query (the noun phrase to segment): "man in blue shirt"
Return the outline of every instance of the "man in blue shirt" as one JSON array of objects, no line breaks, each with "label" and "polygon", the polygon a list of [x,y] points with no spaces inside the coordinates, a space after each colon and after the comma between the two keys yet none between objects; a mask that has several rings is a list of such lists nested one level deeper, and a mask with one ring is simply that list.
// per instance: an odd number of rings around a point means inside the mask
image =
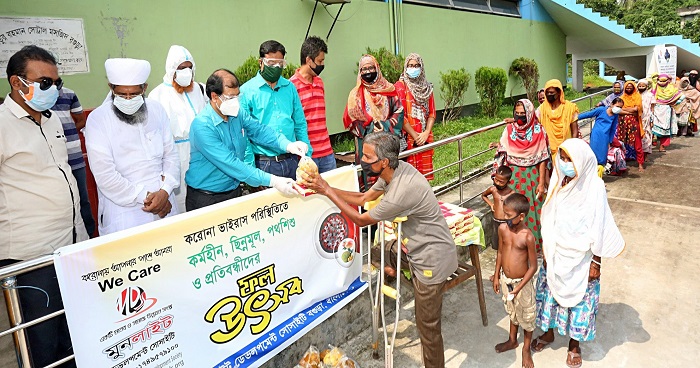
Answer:
[{"label": "man in blue shirt", "polygon": [[268,149],[302,155],[309,149],[306,143],[297,141],[293,142],[266,126],[259,123],[244,110],[239,108],[239,82],[233,72],[225,69],[218,69],[207,79],[206,92],[210,101],[193,121],[190,130],[191,155],[189,168],[185,177],[187,185],[186,208],[189,211],[240,196],[241,192],[240,183],[245,182],[252,186],[273,186],[284,195],[293,195],[298,194],[293,187],[294,180],[269,174],[244,163],[244,156],[249,139]]},{"label": "man in blue shirt", "polygon": [[[307,124],[302,106],[295,86],[287,79],[281,76],[283,70],[286,65],[285,55],[286,51],[283,45],[276,41],[271,40],[263,42],[259,48],[260,64],[260,72],[240,88],[242,96],[241,101],[241,108],[262,124],[281,134],[291,141],[300,141],[306,143],[309,150],[303,153],[311,157],[311,147],[308,137]],[[264,147],[252,141],[249,148],[255,159],[255,166],[268,173],[292,179],[296,179],[296,170],[299,158],[280,149]]]}]

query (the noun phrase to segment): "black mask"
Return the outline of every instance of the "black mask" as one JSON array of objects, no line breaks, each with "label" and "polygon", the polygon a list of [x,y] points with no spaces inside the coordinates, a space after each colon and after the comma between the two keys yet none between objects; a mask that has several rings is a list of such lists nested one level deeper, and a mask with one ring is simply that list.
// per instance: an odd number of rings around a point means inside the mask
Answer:
[{"label": "black mask", "polygon": [[556,101],[557,97],[555,94],[548,94],[547,93],[546,98],[549,103],[552,103]]},{"label": "black mask", "polygon": [[315,67],[310,67],[313,72],[318,76],[320,76],[321,73],[324,69],[325,65],[321,65],[317,64],[316,65]]},{"label": "black mask", "polygon": [[514,114],[514,121],[516,125],[522,126],[526,124],[527,122],[527,120],[526,115],[522,115]]},{"label": "black mask", "polygon": [[646,91],[646,88],[638,88],[638,91],[640,94]]},{"label": "black mask", "polygon": [[380,161],[379,159],[374,162],[370,163],[369,163],[362,161],[360,162],[363,172],[369,177],[376,177],[380,175],[383,172],[384,168],[383,168],[378,172],[374,171],[371,166],[376,163]]},{"label": "black mask", "polygon": [[690,74],[689,77],[688,76],[691,85],[694,86],[698,79],[698,74]]},{"label": "black mask", "polygon": [[378,75],[378,72],[369,72],[371,73],[367,73],[361,74],[361,78],[367,83],[371,83],[375,81]]},{"label": "black mask", "polygon": [[506,219],[505,221],[508,227],[511,229],[520,224],[513,224],[513,220],[514,220],[520,215],[516,215],[516,216],[510,219]]},{"label": "black mask", "polygon": [[506,189],[508,186],[507,182],[505,185],[499,186],[499,185],[495,183],[495,180],[493,183],[494,187],[496,187],[496,189],[501,190]]}]

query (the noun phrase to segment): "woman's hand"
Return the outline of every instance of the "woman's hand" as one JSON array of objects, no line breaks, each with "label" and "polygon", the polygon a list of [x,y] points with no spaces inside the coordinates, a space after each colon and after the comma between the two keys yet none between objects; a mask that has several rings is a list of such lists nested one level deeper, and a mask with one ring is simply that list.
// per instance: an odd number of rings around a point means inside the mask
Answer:
[{"label": "woman's hand", "polygon": [[499,144],[499,142],[491,142],[490,144],[489,142],[488,148],[490,149],[497,148]]},{"label": "woman's hand", "polygon": [[536,194],[537,200],[541,202],[543,200],[546,193],[546,189],[544,185],[543,184],[539,184],[536,189]]},{"label": "woman's hand", "polygon": [[418,135],[416,140],[415,141],[417,145],[422,145],[426,143],[429,137],[430,133],[430,131],[426,130]]},{"label": "woman's hand", "polygon": [[589,274],[589,279],[588,277],[589,282],[593,280],[601,278],[600,277],[600,266],[597,264],[591,261],[590,265]]}]

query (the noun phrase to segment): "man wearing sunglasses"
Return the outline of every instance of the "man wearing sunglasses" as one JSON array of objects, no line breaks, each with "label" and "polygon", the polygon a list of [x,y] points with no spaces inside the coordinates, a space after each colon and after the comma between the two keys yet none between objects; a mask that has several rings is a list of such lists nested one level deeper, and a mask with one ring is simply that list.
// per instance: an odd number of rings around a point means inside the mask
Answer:
[{"label": "man wearing sunglasses", "polygon": [[180,185],[180,159],[171,134],[169,118],[162,106],[156,101],[144,98],[147,86],[146,81],[150,73],[150,64],[144,60],[118,58],[105,60],[105,67],[111,93],[105,101],[89,115],[84,131],[89,163],[97,185],[99,202],[97,222],[100,235],[108,234],[151,222],[177,213],[173,191]]},{"label": "man wearing sunglasses", "polygon": [[254,157],[256,167],[266,172],[277,176],[296,179],[296,170],[300,156],[307,155],[311,157],[311,148],[308,136],[307,124],[302,106],[295,86],[287,79],[281,76],[283,70],[287,64],[284,58],[286,53],[284,46],[276,41],[270,40],[262,43],[259,49],[260,62],[260,71],[255,77],[241,86],[241,108],[262,124],[281,134],[290,141],[296,144],[291,153],[281,150],[264,147],[252,142],[248,146],[246,157]]},{"label": "man wearing sunglasses", "polygon": [[[80,200],[78,186],[69,166],[65,135],[59,117],[49,110],[56,102],[62,82],[58,75],[55,57],[45,49],[33,45],[24,47],[10,58],[7,65],[7,73],[11,91],[0,108],[0,203],[0,233],[4,237],[0,244],[0,267],[52,253],[57,248],[88,239],[80,212]],[[48,266],[17,276],[16,282],[24,319],[29,321],[63,309],[54,266]],[[70,354],[71,345],[64,317],[51,319],[31,327],[27,331],[34,366],[45,366]]]}]

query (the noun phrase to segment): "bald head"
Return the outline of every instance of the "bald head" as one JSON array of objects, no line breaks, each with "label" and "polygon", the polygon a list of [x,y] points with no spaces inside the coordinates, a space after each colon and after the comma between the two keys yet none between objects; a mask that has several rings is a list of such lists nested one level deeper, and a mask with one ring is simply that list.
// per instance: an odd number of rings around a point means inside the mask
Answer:
[{"label": "bald head", "polygon": [[212,101],[220,95],[238,95],[239,91],[239,84],[238,79],[232,71],[223,68],[215,70],[207,80],[206,85],[206,93]]}]

